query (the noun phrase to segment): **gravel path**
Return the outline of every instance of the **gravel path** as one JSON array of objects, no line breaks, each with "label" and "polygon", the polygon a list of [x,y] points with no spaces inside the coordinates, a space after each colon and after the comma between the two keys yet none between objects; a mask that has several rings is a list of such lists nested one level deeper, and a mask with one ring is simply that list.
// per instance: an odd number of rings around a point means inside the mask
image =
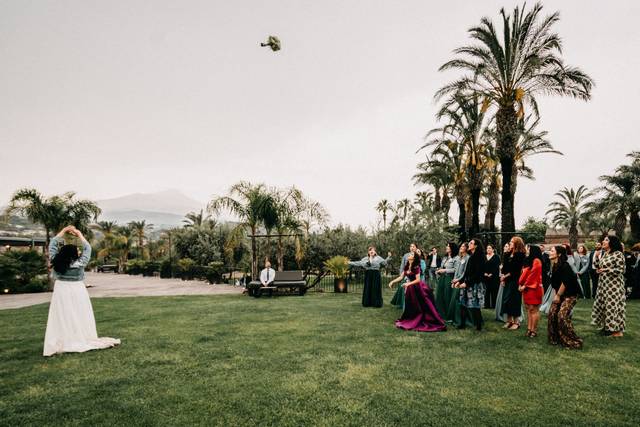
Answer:
[{"label": "gravel path", "polygon": [[[85,273],[85,281],[91,298],[113,297],[157,296],[239,294],[243,288],[226,285],[211,285],[202,281],[183,281],[179,279],[162,279],[154,277],[133,276],[109,273]],[[46,293],[5,295],[0,295],[0,310],[19,308],[49,302],[51,298],[52,292],[44,292]]]}]

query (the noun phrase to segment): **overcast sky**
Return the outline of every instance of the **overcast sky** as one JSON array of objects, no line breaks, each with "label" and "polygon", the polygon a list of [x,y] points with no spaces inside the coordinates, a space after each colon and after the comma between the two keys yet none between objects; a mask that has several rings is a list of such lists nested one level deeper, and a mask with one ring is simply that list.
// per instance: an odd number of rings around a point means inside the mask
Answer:
[{"label": "overcast sky", "polygon": [[[457,74],[437,72],[439,66],[452,57],[451,50],[468,42],[466,30],[485,16],[497,19],[501,5],[510,9],[521,2],[505,1],[241,1],[88,1],[4,1],[0,2],[0,206],[20,187],[34,187],[48,194],[76,190],[81,196],[96,199],[176,188],[204,202],[241,179],[281,186],[295,185],[327,207],[334,221],[368,226],[376,222],[375,204],[383,197],[394,201],[418,192],[410,180],[423,156],[414,154],[426,132],[435,126],[433,93]],[[565,153],[564,157],[547,155],[529,160],[538,179],[518,184],[516,220],[521,223],[528,215],[542,217],[555,192],[564,186],[597,185],[597,176],[611,172],[631,150],[640,148],[637,135],[640,63],[640,1],[544,1],[546,12],[561,10],[561,20],[556,29],[563,39],[566,63],[580,67],[597,81],[592,100],[587,103],[567,98],[541,99],[542,123],[555,147]],[[276,53],[258,46],[271,33],[282,39],[282,50]]]}]

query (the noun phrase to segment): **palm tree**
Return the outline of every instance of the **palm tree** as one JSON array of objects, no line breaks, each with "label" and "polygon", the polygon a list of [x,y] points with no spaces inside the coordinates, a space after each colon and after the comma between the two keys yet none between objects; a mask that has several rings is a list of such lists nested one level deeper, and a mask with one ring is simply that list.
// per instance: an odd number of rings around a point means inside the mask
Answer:
[{"label": "palm tree", "polygon": [[[261,225],[267,228],[272,227],[276,216],[274,202],[272,197],[264,185],[260,184],[255,185],[245,181],[240,181],[229,189],[228,196],[222,196],[214,198],[208,205],[208,211],[215,215],[222,210],[226,210],[238,217],[239,222],[234,228],[228,241],[228,245],[233,246],[238,244],[241,238],[245,236],[248,231],[250,233],[252,262],[252,279],[255,280],[257,276],[257,253],[256,236]],[[269,227],[265,226],[265,218],[267,221]]]},{"label": "palm tree", "polygon": [[559,20],[559,12],[554,13],[546,17],[541,16],[543,6],[538,2],[528,13],[516,6],[510,16],[501,8],[503,32],[498,31],[489,17],[482,18],[480,25],[469,29],[470,37],[477,43],[454,50],[457,57],[441,66],[440,70],[457,69],[468,73],[436,92],[436,99],[461,91],[477,95],[483,98],[483,110],[493,105],[496,109],[496,147],[501,166],[503,185],[501,215],[503,232],[515,232],[514,203],[512,180],[518,134],[518,118],[524,117],[525,106],[531,108],[535,115],[539,115],[536,96],[549,94],[575,97],[584,100],[589,100],[594,81],[579,69],[565,65],[561,57],[562,51],[561,39],[552,29]]},{"label": "palm tree", "polygon": [[449,195],[451,186],[453,182],[447,170],[440,166],[438,162],[432,162],[428,160],[418,165],[419,172],[413,177],[416,185],[424,185],[431,186],[434,190],[434,212],[443,212],[446,220],[448,220],[450,210],[451,202]]},{"label": "palm tree", "polygon": [[565,188],[555,194],[560,200],[549,203],[549,209],[546,214],[554,216],[550,219],[555,227],[565,227],[569,233],[569,241],[572,248],[576,248],[578,240],[578,229],[585,217],[585,209],[588,198],[593,194],[582,184],[577,190],[573,189]]},{"label": "palm tree", "polygon": [[387,214],[391,208],[391,207],[387,199],[381,199],[376,206],[376,211],[378,212],[382,215],[383,225],[383,231],[386,231],[387,215]]},{"label": "palm tree", "polygon": [[398,218],[400,219],[404,227],[405,224],[406,226],[406,221],[409,213],[412,207],[412,203],[409,199],[405,198],[400,200],[396,203],[396,210]]},{"label": "palm tree", "polygon": [[95,228],[104,234],[109,234],[113,233],[113,232],[117,226],[117,222],[115,221],[99,221],[95,224],[94,228]]},{"label": "palm tree", "polygon": [[101,211],[95,203],[88,200],[75,200],[75,193],[69,192],[60,196],[56,195],[46,198],[41,193],[34,189],[25,188],[15,192],[6,211],[7,214],[18,213],[25,216],[31,221],[44,227],[46,244],[45,249],[47,256],[51,234],[70,224],[74,226],[90,237],[89,223],[97,219]]},{"label": "palm tree", "polygon": [[471,213],[469,219],[465,213],[466,224],[464,228],[469,229],[470,235],[476,235],[479,231],[479,220],[480,198],[487,171],[488,149],[492,142],[487,136],[486,131],[492,120],[485,118],[485,112],[477,96],[466,97],[461,93],[456,93],[448,99],[437,114],[439,120],[445,119],[447,123],[442,129],[442,139],[438,144],[460,144],[460,148],[455,151],[462,153],[463,157],[462,162],[465,168],[466,183],[469,189],[471,198],[467,198],[467,211]]},{"label": "palm tree", "polygon": [[106,233],[100,245],[101,249],[97,253],[98,258],[102,259],[113,256],[118,259],[118,272],[123,273],[134,241],[132,228],[128,226],[115,226],[110,233]]},{"label": "palm tree", "polygon": [[190,212],[185,215],[185,219],[181,222],[185,223],[184,227],[187,228],[191,227],[196,228],[207,228],[214,229],[216,225],[216,220],[212,219],[210,215],[205,215],[204,211],[201,209],[198,213],[194,212]]},{"label": "palm tree", "polygon": [[142,259],[143,257],[143,253],[144,241],[146,238],[146,232],[153,229],[153,224],[147,224],[145,219],[141,221],[131,221],[129,224],[132,234],[137,240],[138,253],[138,257]]},{"label": "palm tree", "polygon": [[284,271],[284,238],[286,233],[290,233],[297,234],[302,227],[303,223],[296,218],[297,214],[302,207],[303,196],[301,192],[294,187],[284,191],[272,189],[272,195],[275,205],[276,218],[274,227],[277,233],[277,253],[278,271]]},{"label": "palm tree", "polygon": [[464,161],[464,146],[447,138],[433,137],[434,134],[439,136],[443,133],[443,128],[436,128],[429,132],[427,136],[428,140],[418,151],[430,146],[434,146],[431,156],[424,162],[418,164],[418,172],[413,177],[416,183],[426,184],[431,180],[433,175],[447,176],[455,199],[458,206],[458,226],[461,240],[466,238],[466,214],[465,203],[467,180],[466,169],[466,165]]},{"label": "palm tree", "polygon": [[599,178],[605,185],[599,188],[600,192],[604,195],[590,205],[591,209],[615,212],[615,221],[613,227],[618,237],[622,238],[628,222],[628,216],[636,223],[637,213],[640,206],[640,196],[638,196],[640,189],[640,185],[638,185],[638,174],[628,168],[621,166],[616,169],[616,173],[612,175],[604,175]]},{"label": "palm tree", "polygon": [[534,180],[533,170],[527,166],[526,161],[529,157],[540,154],[553,154],[564,155],[561,151],[555,150],[551,142],[546,139],[549,132],[537,129],[540,122],[540,118],[529,115],[518,120],[518,136],[515,143],[514,166],[512,173],[511,184],[512,196],[515,196],[518,177],[521,176],[527,179]]}]

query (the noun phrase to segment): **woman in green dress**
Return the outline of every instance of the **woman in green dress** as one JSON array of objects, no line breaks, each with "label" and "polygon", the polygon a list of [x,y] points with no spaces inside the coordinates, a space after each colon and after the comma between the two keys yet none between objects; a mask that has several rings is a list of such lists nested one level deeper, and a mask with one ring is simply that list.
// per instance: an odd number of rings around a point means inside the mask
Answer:
[{"label": "woman in green dress", "polygon": [[386,266],[391,257],[390,251],[386,260],[378,255],[374,246],[368,247],[368,256],[363,258],[359,261],[349,261],[349,267],[359,267],[365,269],[365,276],[362,303],[363,307],[373,307],[380,308],[383,304],[380,268]]},{"label": "woman in green dress", "polygon": [[446,247],[446,256],[442,261],[442,267],[436,271],[437,277],[436,293],[435,294],[436,307],[442,318],[446,321],[451,321],[455,320],[447,317],[449,304],[453,290],[451,283],[453,280],[454,274],[459,263],[458,254],[458,248],[457,244],[453,242],[449,242]]}]

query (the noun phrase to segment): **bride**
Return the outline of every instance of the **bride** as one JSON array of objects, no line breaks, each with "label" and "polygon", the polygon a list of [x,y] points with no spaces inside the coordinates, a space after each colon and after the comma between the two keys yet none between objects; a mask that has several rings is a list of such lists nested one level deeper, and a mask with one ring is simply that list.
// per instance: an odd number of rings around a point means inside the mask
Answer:
[{"label": "bride", "polygon": [[[120,344],[120,340],[112,338],[98,338],[94,316],[90,299],[84,283],[84,269],[90,259],[91,253],[91,247],[81,232],[73,226],[66,226],[50,241],[49,254],[55,279],[54,289],[49,311],[44,343],[43,356],[50,356],[57,353],[72,352],[83,352],[95,349],[104,349]],[[69,233],[79,238],[83,246],[81,256],[76,245],[64,244],[64,233]]]}]

